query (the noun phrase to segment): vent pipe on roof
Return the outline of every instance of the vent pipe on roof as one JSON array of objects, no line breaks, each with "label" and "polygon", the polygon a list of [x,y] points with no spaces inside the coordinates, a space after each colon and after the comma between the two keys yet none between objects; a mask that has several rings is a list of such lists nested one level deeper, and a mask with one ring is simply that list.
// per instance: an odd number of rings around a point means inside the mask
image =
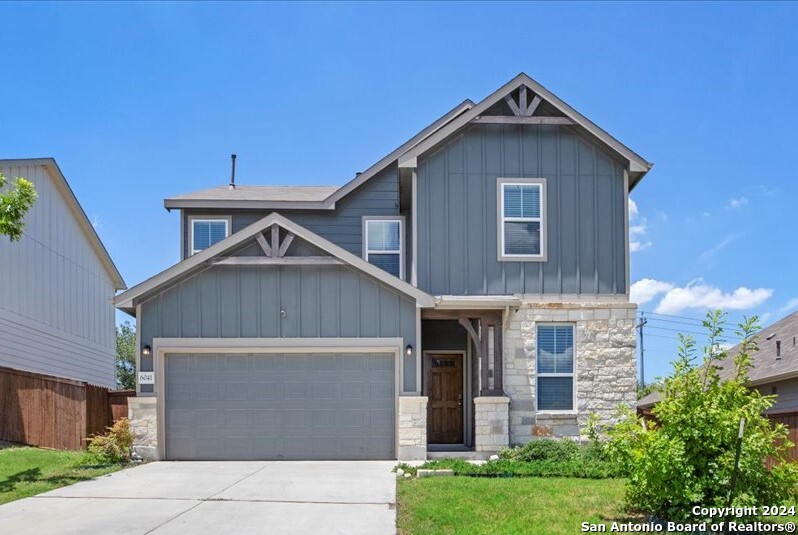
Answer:
[{"label": "vent pipe on roof", "polygon": [[229,185],[229,189],[235,189],[235,170],[236,158],[236,154],[231,154],[231,176]]}]

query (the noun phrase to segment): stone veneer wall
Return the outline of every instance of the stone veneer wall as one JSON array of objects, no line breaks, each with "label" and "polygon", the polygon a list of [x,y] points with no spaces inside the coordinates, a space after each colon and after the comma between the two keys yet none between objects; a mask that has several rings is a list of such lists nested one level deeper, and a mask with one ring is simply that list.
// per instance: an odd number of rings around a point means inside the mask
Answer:
[{"label": "stone veneer wall", "polygon": [[153,397],[132,397],[128,399],[128,415],[131,431],[134,437],[133,452],[143,459],[148,460],[158,460],[157,435],[157,398]]},{"label": "stone veneer wall", "polygon": [[[511,398],[510,411],[510,444],[522,444],[534,438],[547,436],[579,438],[589,414],[596,413],[603,422],[611,421],[619,404],[634,406],[636,399],[636,338],[635,327],[636,305],[624,302],[610,303],[526,303],[515,312],[510,312],[505,330],[504,359],[504,391]],[[540,322],[556,322],[575,324],[575,381],[577,409],[574,414],[537,414],[536,409],[536,325]]]},{"label": "stone veneer wall", "polygon": [[475,416],[475,451],[480,452],[488,452],[495,453],[509,445],[509,410],[510,398],[501,396],[492,397],[486,396],[474,398]]},{"label": "stone veneer wall", "polygon": [[399,460],[425,460],[427,453],[427,406],[428,398],[424,396],[400,396],[399,399],[398,445],[399,450],[397,454]]}]

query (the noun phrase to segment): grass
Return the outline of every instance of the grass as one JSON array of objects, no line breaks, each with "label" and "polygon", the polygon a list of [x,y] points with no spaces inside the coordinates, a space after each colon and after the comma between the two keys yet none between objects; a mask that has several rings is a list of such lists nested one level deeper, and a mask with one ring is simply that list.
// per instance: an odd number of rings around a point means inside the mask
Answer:
[{"label": "grass", "polygon": [[502,478],[433,477],[398,481],[397,492],[397,523],[400,535],[447,535],[510,534],[569,535],[580,532],[582,522],[636,521],[641,519],[630,519],[622,510],[624,481],[620,479],[593,480],[570,478]]},{"label": "grass", "polygon": [[0,450],[0,504],[20,499],[116,471],[125,466],[120,464],[102,465],[93,464],[96,462],[84,452],[63,451],[26,447],[11,447]]}]

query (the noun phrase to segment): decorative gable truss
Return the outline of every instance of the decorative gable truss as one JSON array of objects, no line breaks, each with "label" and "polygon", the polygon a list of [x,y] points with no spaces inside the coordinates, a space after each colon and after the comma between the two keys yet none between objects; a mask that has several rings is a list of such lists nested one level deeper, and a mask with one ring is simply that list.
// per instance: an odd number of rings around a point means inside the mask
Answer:
[{"label": "decorative gable truss", "polygon": [[[210,262],[214,265],[307,265],[331,265],[344,264],[342,260],[333,256],[319,254],[318,250],[303,240],[299,240],[295,242],[296,234],[288,230],[282,230],[279,224],[275,223],[263,231],[255,234],[256,248],[248,247],[236,252],[239,254],[213,258]],[[296,244],[292,250],[292,255],[287,254],[292,244]]]},{"label": "decorative gable truss", "polygon": [[472,119],[472,123],[517,124],[554,125],[576,125],[575,121],[565,115],[525,85],[521,85],[513,90],[481,114]]}]

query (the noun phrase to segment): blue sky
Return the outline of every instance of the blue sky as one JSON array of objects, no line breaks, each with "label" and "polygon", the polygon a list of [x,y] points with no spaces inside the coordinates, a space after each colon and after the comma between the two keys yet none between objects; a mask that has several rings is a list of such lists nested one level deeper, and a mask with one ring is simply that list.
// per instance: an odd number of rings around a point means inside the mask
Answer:
[{"label": "blue sky", "polygon": [[238,181],[253,184],[342,184],[464,98],[480,99],[523,70],[657,166],[633,193],[637,214],[632,224],[637,251],[632,254],[632,278],[637,296],[651,297],[640,308],[680,317],[654,316],[646,333],[647,377],[667,372],[677,330],[699,331],[690,321],[711,305],[729,307],[731,320],[756,312],[770,322],[798,306],[796,227],[792,205],[797,189],[795,171],[786,164],[798,145],[798,74],[798,4],[564,4],[453,4],[187,4],[27,4],[2,3],[0,42],[2,120],[0,158],[55,156],[130,286],[179,260],[178,214],[164,211],[162,198],[226,182],[231,151],[238,154]]}]

